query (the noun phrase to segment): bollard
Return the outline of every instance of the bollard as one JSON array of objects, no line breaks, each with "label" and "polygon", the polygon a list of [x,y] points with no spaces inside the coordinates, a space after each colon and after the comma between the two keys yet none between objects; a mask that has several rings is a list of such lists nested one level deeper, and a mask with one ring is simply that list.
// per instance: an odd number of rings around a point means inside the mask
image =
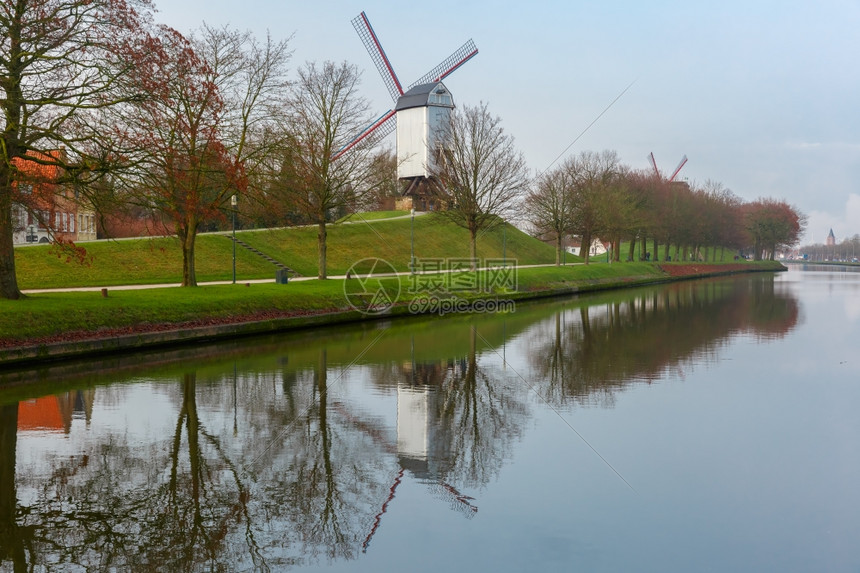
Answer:
[{"label": "bollard", "polygon": [[102,288],[101,290],[101,294],[103,298],[107,298],[108,296],[108,289],[106,288]]}]

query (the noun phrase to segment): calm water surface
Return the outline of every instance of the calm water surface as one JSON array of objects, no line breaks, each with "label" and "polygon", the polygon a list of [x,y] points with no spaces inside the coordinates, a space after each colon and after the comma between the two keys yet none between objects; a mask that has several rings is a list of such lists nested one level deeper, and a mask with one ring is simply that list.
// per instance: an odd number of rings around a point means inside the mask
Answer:
[{"label": "calm water surface", "polygon": [[0,375],[0,570],[254,570],[395,571],[860,571],[860,274],[849,269],[796,267],[785,273],[693,282],[518,306],[516,313],[382,322],[74,364]]}]

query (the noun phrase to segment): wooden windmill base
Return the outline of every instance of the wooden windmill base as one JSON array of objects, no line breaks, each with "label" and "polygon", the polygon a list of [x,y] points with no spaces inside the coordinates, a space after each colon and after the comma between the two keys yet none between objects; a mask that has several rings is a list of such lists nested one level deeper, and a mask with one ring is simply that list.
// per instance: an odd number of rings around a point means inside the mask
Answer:
[{"label": "wooden windmill base", "polygon": [[396,202],[399,207],[401,204],[403,209],[414,209],[417,211],[434,211],[447,209],[447,197],[442,190],[441,186],[432,178],[418,177],[401,179],[402,197]]}]

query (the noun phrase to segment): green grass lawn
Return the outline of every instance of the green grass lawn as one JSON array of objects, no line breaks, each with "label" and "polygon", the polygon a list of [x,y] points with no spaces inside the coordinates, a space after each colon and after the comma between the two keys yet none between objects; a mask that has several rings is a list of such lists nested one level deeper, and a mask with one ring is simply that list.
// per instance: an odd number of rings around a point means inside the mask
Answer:
[{"label": "green grass lawn", "polygon": [[[81,243],[87,249],[88,260],[85,264],[67,262],[65,257],[58,257],[49,245],[18,247],[15,251],[18,286],[23,289],[170,283],[181,281],[182,265],[182,253],[177,239],[170,237],[126,240],[111,240]],[[219,234],[203,234],[197,239],[195,260],[198,281],[228,280],[232,278],[232,241]],[[275,266],[245,249],[237,248],[237,275],[246,279],[274,277]]]}]

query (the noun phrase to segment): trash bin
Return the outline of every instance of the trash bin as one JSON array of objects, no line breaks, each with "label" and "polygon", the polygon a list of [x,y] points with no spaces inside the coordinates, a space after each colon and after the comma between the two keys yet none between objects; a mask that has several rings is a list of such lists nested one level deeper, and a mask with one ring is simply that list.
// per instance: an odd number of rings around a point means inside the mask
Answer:
[{"label": "trash bin", "polygon": [[288,271],[285,269],[277,269],[275,279],[276,284],[288,284]]}]

